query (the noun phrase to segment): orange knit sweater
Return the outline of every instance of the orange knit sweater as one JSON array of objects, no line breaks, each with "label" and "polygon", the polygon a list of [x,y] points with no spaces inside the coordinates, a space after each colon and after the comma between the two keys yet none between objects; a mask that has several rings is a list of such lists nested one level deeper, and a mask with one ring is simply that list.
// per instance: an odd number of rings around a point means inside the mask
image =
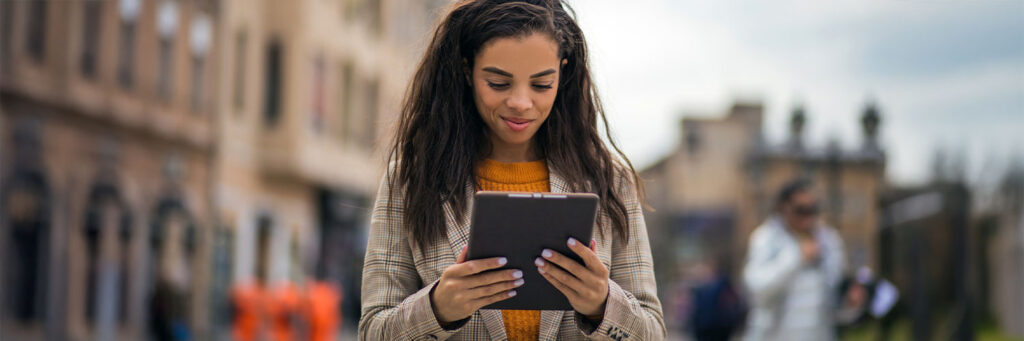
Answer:
[{"label": "orange knit sweater", "polygon": [[[487,159],[477,167],[477,176],[479,185],[482,190],[497,191],[540,192],[546,192],[550,191],[549,175],[546,162],[542,160],[538,161],[515,163],[503,163]],[[537,340],[539,336],[540,310],[502,310],[502,314],[506,333],[509,341],[528,340]]]}]

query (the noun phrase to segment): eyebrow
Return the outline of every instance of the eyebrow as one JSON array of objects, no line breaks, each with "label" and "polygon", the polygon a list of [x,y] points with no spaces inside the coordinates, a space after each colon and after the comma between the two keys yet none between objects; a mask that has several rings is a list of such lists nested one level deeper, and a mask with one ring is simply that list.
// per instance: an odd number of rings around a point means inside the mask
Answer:
[{"label": "eyebrow", "polygon": [[[508,72],[495,67],[485,67],[481,70],[489,72],[496,74],[507,77],[513,77],[513,75]],[[536,78],[552,74],[557,71],[554,69],[549,69],[533,74],[528,78]]]}]

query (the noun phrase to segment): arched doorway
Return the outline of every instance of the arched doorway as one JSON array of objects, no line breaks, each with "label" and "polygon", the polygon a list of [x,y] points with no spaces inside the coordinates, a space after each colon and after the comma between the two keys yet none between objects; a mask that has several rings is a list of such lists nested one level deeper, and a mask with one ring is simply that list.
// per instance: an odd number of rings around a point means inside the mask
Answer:
[{"label": "arched doorway", "polygon": [[5,252],[3,270],[5,294],[3,311],[6,319],[27,325],[42,322],[45,316],[47,279],[46,279],[49,255],[50,214],[51,210],[49,187],[43,174],[35,170],[16,169],[13,173],[9,181],[3,188],[2,202],[4,221],[2,232],[6,234],[5,245],[1,249]]},{"label": "arched doorway", "polygon": [[132,234],[130,212],[113,181],[101,180],[92,186],[87,197],[84,222],[82,231],[85,248],[85,321],[91,326],[109,323],[124,324],[127,319],[129,284],[128,276]]}]

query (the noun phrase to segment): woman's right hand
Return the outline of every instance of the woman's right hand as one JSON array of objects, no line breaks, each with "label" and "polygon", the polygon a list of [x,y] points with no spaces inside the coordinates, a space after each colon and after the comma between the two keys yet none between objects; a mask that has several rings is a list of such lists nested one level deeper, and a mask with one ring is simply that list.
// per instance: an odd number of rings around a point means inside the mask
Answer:
[{"label": "woman's right hand", "polygon": [[498,271],[487,271],[503,267],[507,262],[506,257],[499,257],[466,261],[467,250],[465,246],[457,258],[457,263],[446,268],[430,295],[430,299],[433,311],[438,321],[444,325],[467,318],[484,306],[516,296],[515,288],[520,286],[524,283],[522,270],[510,269]]}]

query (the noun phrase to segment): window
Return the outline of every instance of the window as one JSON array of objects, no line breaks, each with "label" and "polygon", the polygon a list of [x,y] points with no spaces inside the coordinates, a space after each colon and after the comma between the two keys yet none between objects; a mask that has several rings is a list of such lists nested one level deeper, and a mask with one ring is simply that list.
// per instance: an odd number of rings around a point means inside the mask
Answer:
[{"label": "window", "polygon": [[173,0],[163,0],[159,5],[157,12],[157,33],[159,34],[158,79],[157,90],[160,97],[167,99],[171,98],[173,87],[173,56],[174,42],[178,27],[179,20],[177,2]]},{"label": "window", "polygon": [[280,42],[275,39],[268,44],[266,52],[264,78],[264,121],[266,125],[271,126],[276,125],[279,119],[281,108],[281,80],[283,79],[282,60],[282,47]]},{"label": "window", "polygon": [[374,144],[376,136],[376,127],[378,112],[378,102],[379,84],[377,80],[369,80],[366,85],[366,100],[364,114],[365,114],[364,121],[366,125],[362,135],[363,139],[362,144],[368,148],[372,148]]},{"label": "window", "polygon": [[233,99],[234,105],[239,113],[244,107],[244,99],[246,62],[246,55],[247,35],[245,31],[240,31],[236,34],[235,43],[235,50],[234,81]]},{"label": "window", "polygon": [[274,223],[272,217],[265,214],[259,217],[257,221],[257,232],[256,265],[256,279],[262,283],[268,283],[270,279],[270,259],[271,244],[273,235]]},{"label": "window", "polygon": [[133,84],[133,76],[136,33],[137,21],[141,5],[141,0],[119,0],[119,10],[121,26],[119,46],[118,77],[118,81],[123,88],[130,88]]},{"label": "window", "polygon": [[99,28],[103,2],[99,0],[88,0],[83,2],[83,10],[82,45],[80,60],[80,70],[83,75],[90,78],[95,77],[96,73],[97,56],[99,43]]},{"label": "window", "polygon": [[192,70],[192,82],[191,89],[192,109],[197,112],[204,107],[205,62],[212,42],[212,33],[211,22],[208,16],[203,13],[194,13],[190,30],[190,45],[193,65]]},{"label": "window", "polygon": [[118,78],[120,85],[125,88],[130,88],[133,83],[133,76],[132,72],[134,64],[134,52],[135,32],[136,24],[132,21],[123,20],[121,28],[121,36],[119,51]]},{"label": "window", "polygon": [[[12,1],[0,1],[0,45],[0,60],[5,61],[10,60],[9,52],[11,48],[12,30],[12,23],[14,16],[12,12],[14,8]],[[7,62],[0,63],[0,64],[5,70],[8,69],[11,63]]]},{"label": "window", "polygon": [[42,61],[45,54],[46,16],[48,0],[35,0],[30,3],[26,42],[26,48],[30,56],[37,61]]},{"label": "window", "polygon": [[191,85],[192,92],[191,96],[192,100],[192,109],[197,111],[202,108],[203,101],[204,67],[205,58],[197,56],[193,58],[193,64],[192,87]]},{"label": "window", "polygon": [[342,86],[340,87],[341,95],[339,96],[340,102],[337,106],[339,113],[338,127],[339,137],[342,142],[347,141],[351,136],[350,131],[352,128],[351,120],[353,108],[354,90],[354,66],[349,62],[344,62],[341,68],[341,73]]},{"label": "window", "polygon": [[684,134],[686,147],[687,151],[690,156],[695,156],[702,146],[702,135],[701,130],[697,123],[692,121],[684,122]]},{"label": "window", "polygon": [[314,132],[318,134],[322,132],[324,123],[324,107],[325,67],[324,58],[321,53],[313,62],[311,73],[312,84],[310,116],[311,126]]},{"label": "window", "polygon": [[170,99],[173,95],[172,91],[173,77],[172,69],[173,65],[172,61],[173,41],[171,38],[160,38],[159,57],[158,94],[165,99]]}]

